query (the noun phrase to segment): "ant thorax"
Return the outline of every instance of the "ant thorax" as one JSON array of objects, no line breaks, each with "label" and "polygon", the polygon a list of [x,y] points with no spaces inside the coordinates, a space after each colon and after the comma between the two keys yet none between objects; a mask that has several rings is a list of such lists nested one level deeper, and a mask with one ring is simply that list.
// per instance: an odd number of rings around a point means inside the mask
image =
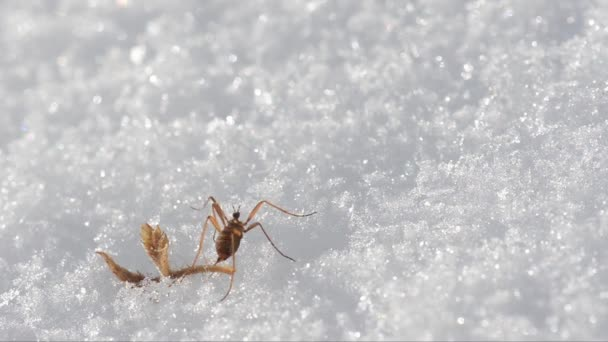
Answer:
[{"label": "ant thorax", "polygon": [[245,228],[244,225],[245,224],[237,219],[233,219],[228,222],[229,223],[225,226],[224,230],[228,230],[231,231],[235,229],[239,230],[239,231],[243,232]]}]

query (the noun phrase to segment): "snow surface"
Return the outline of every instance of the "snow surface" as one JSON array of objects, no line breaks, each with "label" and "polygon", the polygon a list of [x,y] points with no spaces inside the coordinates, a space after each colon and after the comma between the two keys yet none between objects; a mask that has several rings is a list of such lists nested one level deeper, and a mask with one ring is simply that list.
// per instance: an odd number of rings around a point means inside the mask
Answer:
[{"label": "snow surface", "polygon": [[[608,339],[608,26],[608,4],[597,1],[189,1],[13,0],[0,2],[0,334],[1,339],[136,339],[141,340],[256,339]],[[125,267],[152,275],[158,274],[139,243],[139,226],[143,223],[160,224],[170,237],[172,264],[183,266],[192,261],[205,212],[191,210],[190,205],[200,206],[212,194],[228,209],[241,203],[246,213],[262,198],[301,212],[317,210],[315,217],[293,218],[267,208],[258,217],[279,247],[298,262],[283,259],[257,230],[247,234],[237,255],[235,286],[226,302],[217,303],[230,283],[226,275],[196,276],[171,287],[169,281],[134,289],[117,281],[95,251],[104,249]],[[207,243],[204,260],[212,263],[216,252]]]}]

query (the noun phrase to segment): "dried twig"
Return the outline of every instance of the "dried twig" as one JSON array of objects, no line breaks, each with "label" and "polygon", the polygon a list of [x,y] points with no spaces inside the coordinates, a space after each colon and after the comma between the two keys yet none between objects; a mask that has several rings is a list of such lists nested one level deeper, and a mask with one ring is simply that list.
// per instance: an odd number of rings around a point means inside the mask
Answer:
[{"label": "dried twig", "polygon": [[[142,243],[147,253],[159,271],[162,276],[149,278],[152,281],[158,282],[163,277],[169,277],[173,279],[178,279],[190,275],[202,273],[222,273],[231,275],[235,272],[232,268],[215,265],[207,265],[191,266],[176,270],[172,270],[169,263],[168,256],[169,241],[166,235],[158,225],[155,229],[147,223],[141,226],[141,233]],[[147,277],[138,272],[132,272],[119,265],[106,253],[101,251],[95,252],[102,257],[112,272],[119,280],[131,283],[138,284]]]},{"label": "dried twig", "polygon": [[107,254],[98,250],[96,253],[102,256],[112,272],[119,280],[128,282],[133,283],[138,283],[146,277],[139,272],[135,273],[131,272],[114,262],[112,258]]}]

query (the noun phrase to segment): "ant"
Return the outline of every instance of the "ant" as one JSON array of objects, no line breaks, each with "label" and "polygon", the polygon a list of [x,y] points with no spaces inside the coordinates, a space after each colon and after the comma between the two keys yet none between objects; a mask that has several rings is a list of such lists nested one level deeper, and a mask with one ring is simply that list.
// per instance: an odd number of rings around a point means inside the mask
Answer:
[{"label": "ant", "polygon": [[201,233],[198,250],[191,267],[194,267],[203,249],[204,236],[208,227],[210,221],[215,228],[214,239],[216,231],[219,235],[215,242],[215,246],[218,257],[214,265],[231,257],[232,257],[232,269],[230,283],[228,290],[224,296],[220,301],[226,299],[233,285],[234,275],[236,271],[236,260],[235,255],[239,247],[243,235],[254,228],[259,227],[276,251],[284,257],[295,262],[294,259],[286,255],[277,248],[263,227],[261,223],[257,222],[249,223],[254,217],[264,204],[266,204],[286,214],[297,217],[304,217],[316,214],[316,211],[309,214],[298,214],[292,213],[266,200],[259,201],[245,221],[240,221],[240,207],[233,210],[232,219],[228,219],[220,205],[213,196],[210,196],[205,203],[204,207],[212,200],[212,215],[207,216]]}]

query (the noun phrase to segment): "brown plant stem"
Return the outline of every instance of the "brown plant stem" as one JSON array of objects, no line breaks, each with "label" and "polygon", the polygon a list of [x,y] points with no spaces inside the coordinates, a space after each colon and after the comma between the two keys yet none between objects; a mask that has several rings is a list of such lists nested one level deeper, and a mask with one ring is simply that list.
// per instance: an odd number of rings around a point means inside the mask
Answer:
[{"label": "brown plant stem", "polygon": [[[190,275],[206,273],[223,273],[231,276],[234,273],[233,268],[215,265],[199,265],[197,266],[189,266],[175,271],[171,271],[168,277],[172,279],[178,279]],[[119,280],[140,285],[138,284],[147,278],[142,274],[138,272],[132,272],[118,265],[107,253],[100,251],[95,252],[102,257],[112,272]],[[160,276],[147,279],[158,283],[163,277]]]}]

